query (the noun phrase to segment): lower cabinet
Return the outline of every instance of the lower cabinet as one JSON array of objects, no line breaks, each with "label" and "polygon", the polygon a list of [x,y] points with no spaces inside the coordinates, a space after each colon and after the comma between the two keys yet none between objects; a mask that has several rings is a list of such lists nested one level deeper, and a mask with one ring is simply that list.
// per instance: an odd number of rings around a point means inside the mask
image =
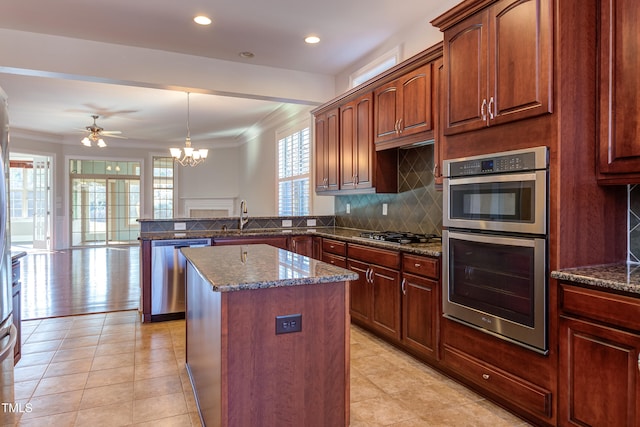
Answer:
[{"label": "lower cabinet", "polygon": [[305,256],[310,257],[314,257],[314,251],[313,236],[308,235],[301,235],[299,236],[291,236],[289,244],[289,250],[295,253]]},{"label": "lower cabinet", "polygon": [[412,350],[432,359],[438,359],[437,342],[437,329],[439,314],[438,310],[440,293],[438,281],[409,274],[403,274],[402,285],[402,343]]},{"label": "lower cabinet", "polygon": [[561,296],[559,382],[559,426],[640,426],[640,320],[640,301],[634,298],[563,284],[560,288]]},{"label": "lower cabinet", "polygon": [[400,273],[398,269],[400,265],[400,254],[396,252],[357,245],[349,244],[347,268],[359,274],[359,279],[350,283],[350,310],[352,319],[363,326],[373,330],[384,336],[396,341],[400,340],[401,325],[400,296]]},{"label": "lower cabinet", "polygon": [[438,336],[440,313],[440,265],[438,259],[406,254],[403,254],[401,292],[402,290],[402,328],[401,339],[403,344],[413,352],[423,357],[435,360],[439,359],[438,350]]}]

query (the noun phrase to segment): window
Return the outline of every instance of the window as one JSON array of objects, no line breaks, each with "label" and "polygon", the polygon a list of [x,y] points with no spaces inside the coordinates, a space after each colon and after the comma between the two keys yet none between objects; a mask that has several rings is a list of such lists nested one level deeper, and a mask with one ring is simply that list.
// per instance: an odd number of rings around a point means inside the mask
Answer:
[{"label": "window", "polygon": [[278,139],[278,215],[283,216],[300,216],[309,215],[310,209],[310,144],[309,127],[302,128]]},{"label": "window", "polygon": [[357,86],[380,74],[396,65],[399,61],[400,54],[398,46],[350,75],[350,79],[352,88]]},{"label": "window", "polygon": [[173,207],[174,171],[174,162],[172,157],[153,157],[153,219],[169,219],[173,218]]},{"label": "window", "polygon": [[29,218],[34,216],[34,199],[33,190],[34,186],[33,179],[33,163],[28,161],[10,161],[10,214],[12,218]]}]

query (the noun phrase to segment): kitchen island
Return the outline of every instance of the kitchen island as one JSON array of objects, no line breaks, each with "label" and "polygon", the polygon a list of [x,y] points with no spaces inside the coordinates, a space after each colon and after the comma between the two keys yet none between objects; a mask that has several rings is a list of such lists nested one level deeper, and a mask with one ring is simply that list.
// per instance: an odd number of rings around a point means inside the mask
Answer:
[{"label": "kitchen island", "polygon": [[186,363],[203,424],[209,426],[277,425],[282,426],[349,426],[349,327],[348,282],[359,277],[356,273],[268,245],[242,245],[181,249],[187,260],[186,287]]}]

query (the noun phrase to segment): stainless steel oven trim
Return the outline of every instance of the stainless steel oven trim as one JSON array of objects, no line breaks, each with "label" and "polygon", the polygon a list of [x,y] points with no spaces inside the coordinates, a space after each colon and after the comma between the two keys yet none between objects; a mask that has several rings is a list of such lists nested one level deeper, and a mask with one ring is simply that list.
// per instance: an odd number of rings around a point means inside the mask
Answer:
[{"label": "stainless steel oven trim", "polygon": [[[458,178],[445,178],[443,181],[443,226],[450,227],[523,233],[534,234],[547,234],[547,198],[548,190],[546,169],[533,172],[504,174],[502,175],[492,175]],[[535,184],[535,192],[534,209],[535,221],[531,223],[497,221],[452,219],[450,213],[450,199],[449,195],[452,187],[459,185],[466,185],[475,183],[506,182],[515,182],[524,180],[529,181],[534,180]]]},{"label": "stainless steel oven trim", "polygon": [[[546,239],[537,237],[512,237],[500,236],[478,233],[443,230],[443,249],[442,253],[443,261],[442,294],[443,314],[448,319],[459,322],[542,354],[548,354],[547,341],[547,290]],[[470,307],[463,306],[451,301],[448,296],[449,276],[449,239],[456,239],[469,241],[526,247],[534,248],[535,265],[534,292],[534,328],[503,319]]]},{"label": "stainless steel oven trim", "polygon": [[495,158],[508,155],[515,155],[523,153],[534,153],[535,159],[534,169],[546,169],[548,166],[548,148],[545,146],[539,146],[539,147],[509,151],[487,154],[466,157],[446,160],[443,161],[444,177],[451,177],[450,168],[450,164],[457,162]]}]

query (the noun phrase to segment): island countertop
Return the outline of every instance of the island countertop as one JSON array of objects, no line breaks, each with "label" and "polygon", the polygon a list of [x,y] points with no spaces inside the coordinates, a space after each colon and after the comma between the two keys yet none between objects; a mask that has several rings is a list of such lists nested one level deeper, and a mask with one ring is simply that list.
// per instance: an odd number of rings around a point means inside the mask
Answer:
[{"label": "island countertop", "polygon": [[348,281],[358,279],[358,274],[342,268],[265,244],[252,244],[248,245],[181,248],[185,257],[194,267],[211,285],[213,291],[224,292],[261,289],[288,286],[309,285]]}]

